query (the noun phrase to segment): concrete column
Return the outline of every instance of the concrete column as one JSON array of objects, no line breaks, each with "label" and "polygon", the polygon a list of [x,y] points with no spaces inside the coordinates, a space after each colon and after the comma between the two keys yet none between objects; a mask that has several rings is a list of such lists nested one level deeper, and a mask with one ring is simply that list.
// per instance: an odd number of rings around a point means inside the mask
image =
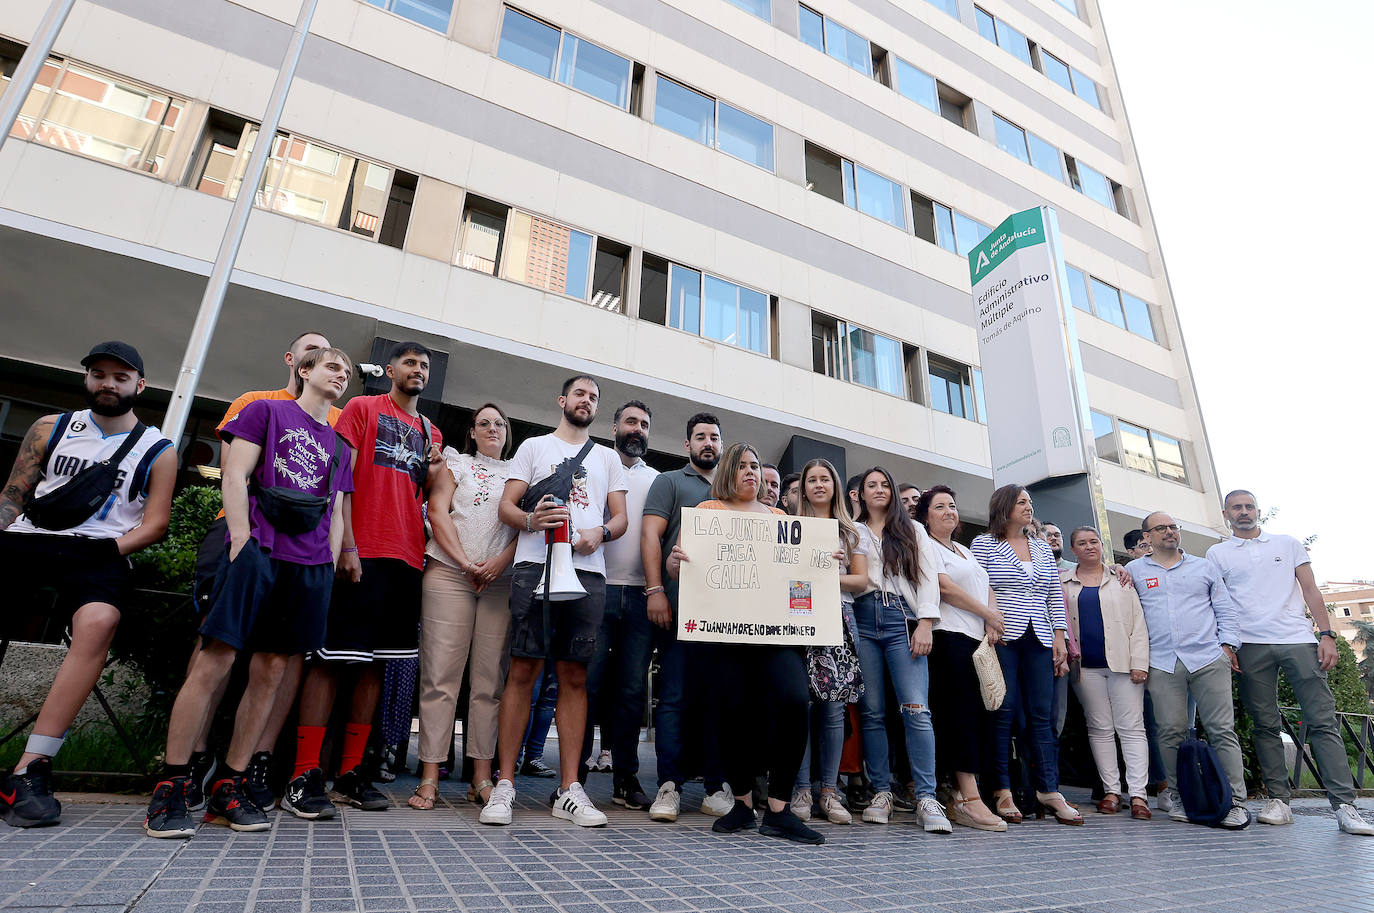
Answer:
[{"label": "concrete column", "polygon": [[799,38],[799,11],[797,2],[793,0],[771,0],[771,20],[774,27],[794,38]]},{"label": "concrete column", "polygon": [[494,54],[498,45],[500,25],[503,15],[503,5],[501,0],[457,0],[454,6],[450,29],[451,37],[455,40],[483,53]]},{"label": "concrete column", "polygon": [[419,176],[404,248],[411,253],[449,263],[454,260],[464,195],[463,188],[426,176]]}]

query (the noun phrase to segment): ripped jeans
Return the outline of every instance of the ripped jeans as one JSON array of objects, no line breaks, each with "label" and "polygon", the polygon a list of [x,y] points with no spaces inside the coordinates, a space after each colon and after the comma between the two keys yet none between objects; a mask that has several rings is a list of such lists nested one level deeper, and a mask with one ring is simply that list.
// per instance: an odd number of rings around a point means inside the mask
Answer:
[{"label": "ripped jeans", "polygon": [[889,594],[886,606],[881,593],[869,593],[856,599],[854,608],[859,636],[855,644],[866,688],[861,699],[862,741],[865,767],[875,791],[890,791],[889,747],[885,722],[886,715],[884,678],[890,678],[900,706],[915,793],[918,798],[933,797],[936,789],[935,770],[935,740],[928,703],[929,677],[927,657],[911,656],[903,600]]}]

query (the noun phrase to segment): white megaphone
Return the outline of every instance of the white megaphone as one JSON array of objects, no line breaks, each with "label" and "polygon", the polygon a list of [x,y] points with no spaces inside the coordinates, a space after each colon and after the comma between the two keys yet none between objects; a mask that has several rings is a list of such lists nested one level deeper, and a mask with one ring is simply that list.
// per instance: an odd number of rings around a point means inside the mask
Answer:
[{"label": "white megaphone", "polygon": [[546,582],[548,586],[548,601],[567,601],[579,599],[587,595],[579,581],[572,563],[572,549],[570,537],[570,523],[566,522],[555,528],[546,530],[546,541],[548,552],[546,567],[534,594],[537,599],[544,599]]}]

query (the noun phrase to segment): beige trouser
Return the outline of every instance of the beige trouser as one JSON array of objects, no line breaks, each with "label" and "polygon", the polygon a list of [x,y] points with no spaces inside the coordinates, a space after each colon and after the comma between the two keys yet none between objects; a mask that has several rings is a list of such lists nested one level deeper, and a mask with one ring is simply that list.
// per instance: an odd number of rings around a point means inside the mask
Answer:
[{"label": "beige trouser", "polygon": [[470,698],[466,734],[466,754],[473,759],[492,759],[496,749],[498,708],[509,665],[510,589],[509,577],[498,579],[477,595],[465,573],[432,559],[424,571],[420,642],[419,759],[427,764],[446,761],[453,741],[457,699],[470,654]]}]

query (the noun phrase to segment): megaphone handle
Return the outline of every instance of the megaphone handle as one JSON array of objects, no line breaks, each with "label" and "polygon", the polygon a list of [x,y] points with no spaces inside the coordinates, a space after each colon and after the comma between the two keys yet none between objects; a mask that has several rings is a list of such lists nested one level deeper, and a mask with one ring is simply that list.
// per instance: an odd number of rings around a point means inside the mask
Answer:
[{"label": "megaphone handle", "polygon": [[551,603],[553,536],[546,536],[546,557],[544,575],[542,605],[543,634],[545,641],[545,660],[546,664],[552,657]]}]

